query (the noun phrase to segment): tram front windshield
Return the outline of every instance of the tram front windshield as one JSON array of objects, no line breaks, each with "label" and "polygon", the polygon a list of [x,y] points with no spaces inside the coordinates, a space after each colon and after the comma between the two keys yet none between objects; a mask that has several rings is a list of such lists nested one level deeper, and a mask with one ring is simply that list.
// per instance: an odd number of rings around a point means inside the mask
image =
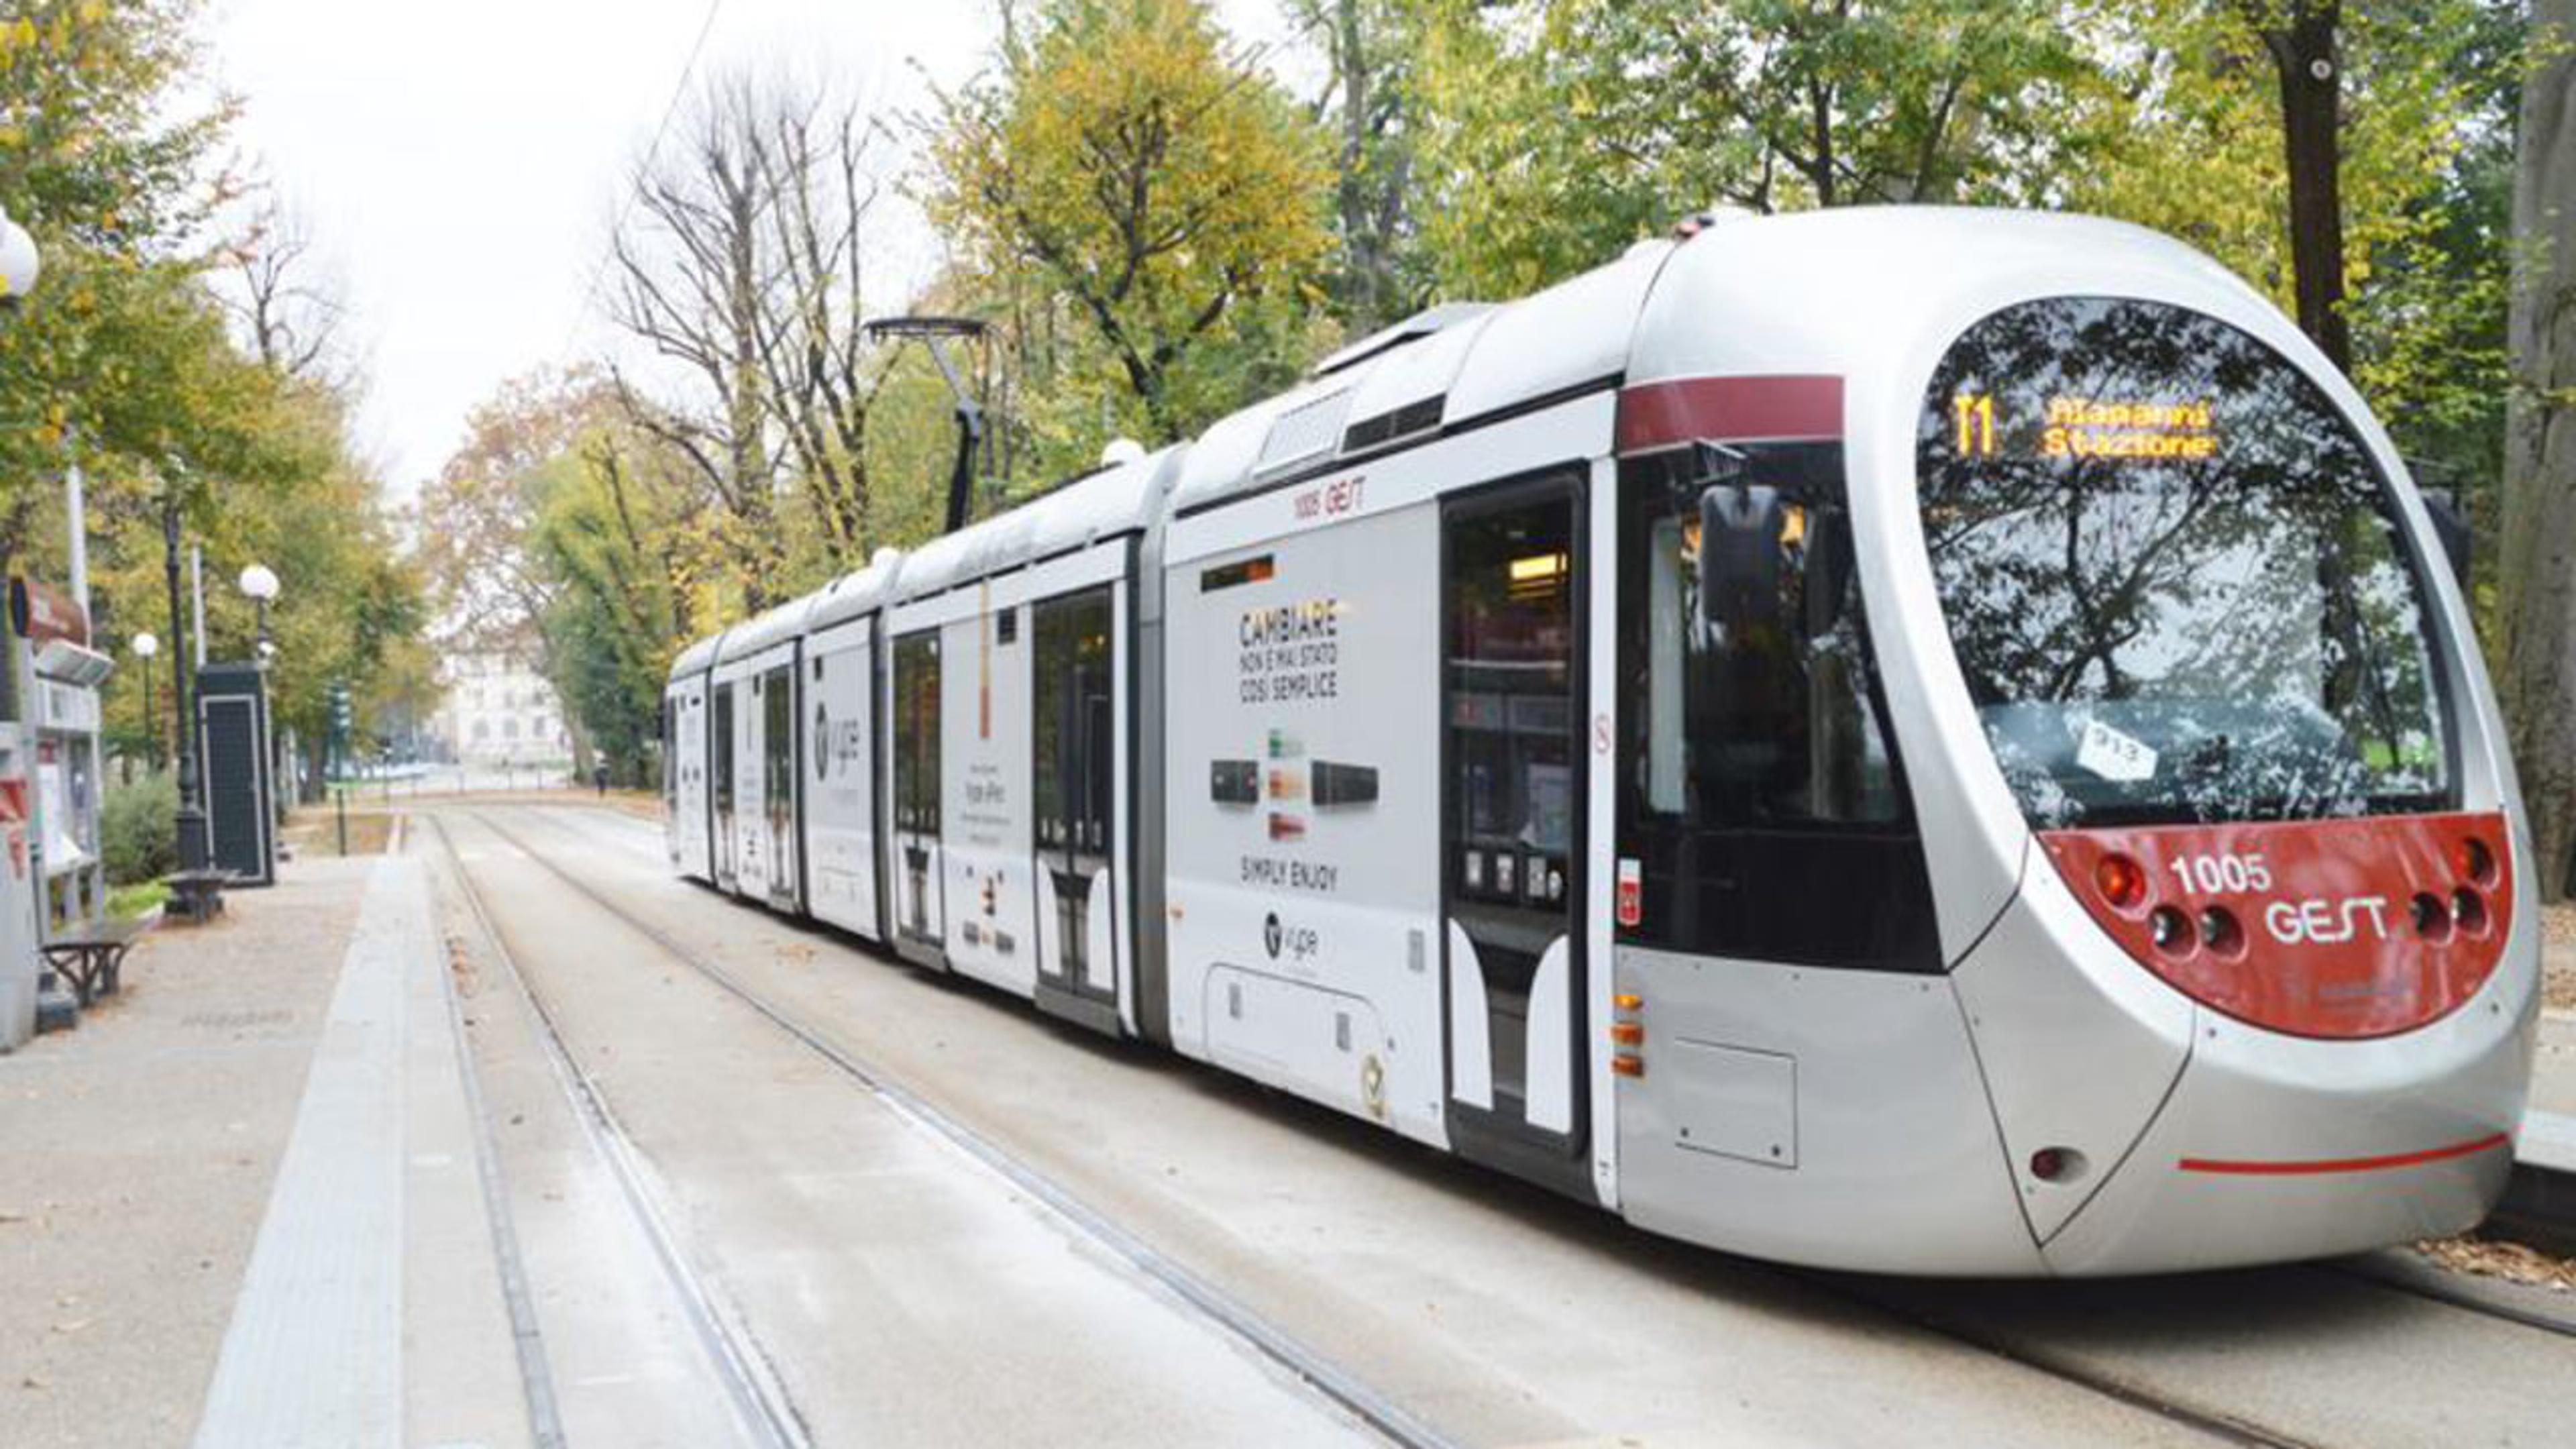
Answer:
[{"label": "tram front windshield", "polygon": [[2388,486],[2352,426],[2308,377],[2242,330],[2185,309],[2131,300],[2060,297],[1991,314],[1951,348],[1933,379],[1919,424],[1918,463],[1925,534],[1952,641],[1986,734],[2026,815],[2037,828],[2315,818],[2441,808],[2452,798],[2446,711],[2421,567],[2401,534]]}]

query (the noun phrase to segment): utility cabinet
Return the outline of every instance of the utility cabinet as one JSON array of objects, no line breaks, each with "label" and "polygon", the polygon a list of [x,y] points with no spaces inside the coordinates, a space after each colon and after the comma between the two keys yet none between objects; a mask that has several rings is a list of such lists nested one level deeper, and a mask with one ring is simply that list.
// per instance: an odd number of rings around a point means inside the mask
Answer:
[{"label": "utility cabinet", "polygon": [[235,886],[267,886],[275,883],[275,804],[270,725],[264,671],[252,663],[208,664],[198,673],[197,708],[211,866],[236,873]]}]

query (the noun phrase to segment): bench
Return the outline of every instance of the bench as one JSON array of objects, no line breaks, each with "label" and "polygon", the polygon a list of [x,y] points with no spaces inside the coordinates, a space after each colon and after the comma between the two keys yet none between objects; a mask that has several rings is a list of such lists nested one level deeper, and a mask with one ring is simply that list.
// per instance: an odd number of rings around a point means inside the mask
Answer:
[{"label": "bench", "polygon": [[177,913],[201,924],[224,909],[223,889],[238,879],[237,872],[211,868],[175,872],[162,879],[171,890],[171,902]]},{"label": "bench", "polygon": [[39,948],[51,969],[71,982],[79,1005],[87,1009],[97,997],[118,992],[122,960],[144,927],[140,922],[124,920],[72,925],[41,943]]}]

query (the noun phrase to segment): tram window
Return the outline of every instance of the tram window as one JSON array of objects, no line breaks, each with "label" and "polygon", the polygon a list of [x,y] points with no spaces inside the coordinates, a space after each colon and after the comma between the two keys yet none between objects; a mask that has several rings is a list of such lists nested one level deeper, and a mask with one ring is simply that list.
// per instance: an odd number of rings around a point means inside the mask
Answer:
[{"label": "tram window", "polygon": [[1035,778],[1037,839],[1041,849],[1100,855],[1109,850],[1114,756],[1111,709],[1110,601],[1107,589],[1093,589],[1032,606],[1032,623],[1035,651]]},{"label": "tram window", "polygon": [[[1647,556],[1647,808],[1703,823],[1766,824],[1893,823],[1905,813],[1871,686],[1835,449],[1811,446],[1770,450],[1760,460],[1762,482],[1707,489],[1670,481],[1637,508]],[[1723,489],[1739,496],[1745,515],[1721,523],[1702,498]],[[1704,571],[1702,558],[1725,563]]]},{"label": "tram window", "polygon": [[925,632],[896,640],[893,652],[893,701],[895,744],[895,813],[897,828],[921,834],[938,834],[940,827],[940,664],[937,634]]},{"label": "tram window", "polygon": [[735,804],[733,705],[733,690],[729,684],[717,686],[714,692],[712,726],[716,747],[716,764],[714,775],[715,808],[721,814],[730,814]]},{"label": "tram window", "polygon": [[794,783],[794,716],[789,667],[782,665],[769,672],[764,694],[763,751],[765,809],[774,823],[784,821],[792,812],[792,795]]},{"label": "tram window", "polygon": [[1628,711],[1621,783],[1621,856],[1639,861],[1643,917],[1629,937],[1671,947],[1763,959],[1915,970],[1937,967],[1929,888],[1870,653],[1853,556],[1839,445],[1793,444],[1733,448],[1724,478],[1709,480],[1703,456],[1685,452],[1631,461],[1623,470],[1620,669]]},{"label": "tram window", "polygon": [[2307,374],[2247,332],[2166,303],[2072,296],[2024,303],[1984,318],[1951,347],[1926,394],[1916,436],[1924,531],[1950,639],[1994,756],[2029,821],[2038,829],[2352,816],[2451,807],[2453,740],[2431,592],[2389,486],[2362,435]]}]

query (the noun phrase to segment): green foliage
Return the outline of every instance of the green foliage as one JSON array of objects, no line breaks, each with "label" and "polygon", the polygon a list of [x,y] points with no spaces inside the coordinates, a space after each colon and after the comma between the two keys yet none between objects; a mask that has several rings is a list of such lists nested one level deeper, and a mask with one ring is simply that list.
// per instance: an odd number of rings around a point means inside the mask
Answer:
[{"label": "green foliage", "polygon": [[[2504,384],[2503,328],[2513,112],[2525,59],[2520,7],[2509,0],[2379,0],[2342,6],[2342,202],[2354,380],[2430,486],[2458,488],[2479,518],[2491,521],[2502,439]],[[2284,200],[2288,184],[2277,87],[2245,6],[2228,0],[2156,0],[2105,15],[2097,41],[2100,67],[2131,101],[2120,148],[2102,163],[2070,176],[2062,194],[2069,207],[2119,216],[2193,241],[2289,310],[2293,284]]]},{"label": "green foliage", "polygon": [[153,881],[176,868],[175,849],[177,794],[175,778],[164,770],[140,775],[130,784],[110,784],[102,800],[100,830],[102,860],[110,882],[122,885]]},{"label": "green foliage", "polygon": [[1303,362],[1304,314],[1317,298],[1331,244],[1321,206],[1331,187],[1316,130],[1253,60],[1231,49],[1202,0],[1055,0],[1002,44],[992,72],[940,100],[928,119],[931,218],[967,251],[979,301],[1003,319],[1022,406],[1012,412],[1050,464],[1083,467],[1115,431],[1167,442],[1248,400],[1247,383]]},{"label": "green foliage", "polygon": [[[191,99],[198,7],[192,0],[36,0],[0,22],[0,202],[37,236],[45,267],[36,292],[0,321],[0,560],[18,572],[61,578],[67,551],[57,478],[74,461],[88,473],[92,573],[100,643],[120,656],[132,631],[150,628],[170,644],[162,523],[165,499],[179,502],[188,541],[206,547],[212,656],[247,658],[253,643],[252,607],[227,585],[244,563],[266,562],[285,584],[269,622],[279,645],[278,718],[301,731],[317,725],[320,688],[334,676],[366,688],[419,629],[419,583],[395,557],[395,537],[372,476],[347,447],[346,400],[328,387],[259,362],[234,342],[208,276],[217,257],[199,253],[215,208],[237,192],[214,163],[229,111]],[[139,716],[139,672],[124,660],[107,687],[107,717],[127,731]],[[172,702],[165,671],[157,681],[155,737],[166,738]]]},{"label": "green foliage", "polygon": [[673,539],[670,490],[635,469],[628,441],[602,430],[544,466],[543,504],[532,539],[532,554],[558,588],[543,621],[566,709],[581,722],[588,740],[622,780],[642,779],[657,741],[659,701],[671,659],[681,641],[666,547]]},{"label": "green foliage", "polygon": [[124,920],[135,919],[166,902],[170,895],[169,887],[156,879],[110,888],[106,905],[107,914],[111,919]]},{"label": "green foliage", "polygon": [[1627,245],[1715,202],[1762,212],[1872,202],[2024,204],[2045,200],[2052,180],[2111,136],[2103,85],[2072,40],[2093,6],[2038,7],[2019,0],[1875,0],[1819,6],[1810,0],[1756,0],[1721,6],[1690,0],[1511,0],[1406,0],[1421,35],[1428,196],[1417,208],[1443,280],[1454,293],[1512,297],[1613,257]]}]

